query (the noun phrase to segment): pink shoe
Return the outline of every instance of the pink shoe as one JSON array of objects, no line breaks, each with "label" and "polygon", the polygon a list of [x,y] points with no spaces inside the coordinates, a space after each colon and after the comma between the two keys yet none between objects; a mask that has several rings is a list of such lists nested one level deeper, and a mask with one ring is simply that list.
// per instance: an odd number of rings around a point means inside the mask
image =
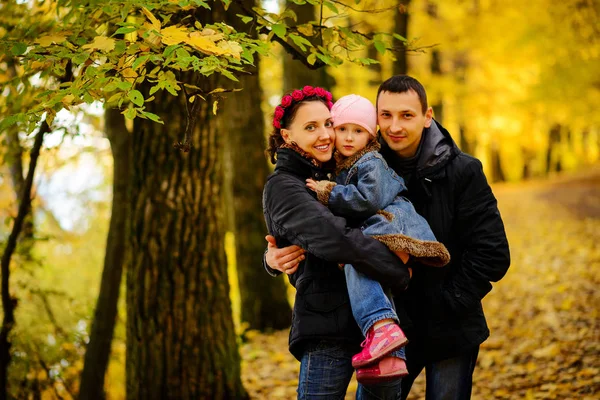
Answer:
[{"label": "pink shoe", "polygon": [[353,368],[359,368],[373,363],[392,351],[400,348],[407,344],[408,340],[398,325],[394,323],[385,325],[376,329],[370,327],[365,340],[361,345],[363,349],[361,352],[353,356],[352,361]]},{"label": "pink shoe", "polygon": [[358,382],[366,385],[375,384],[396,379],[408,375],[408,373],[405,361],[397,357],[392,356],[388,356],[381,359],[377,364],[357,369],[356,376]]}]

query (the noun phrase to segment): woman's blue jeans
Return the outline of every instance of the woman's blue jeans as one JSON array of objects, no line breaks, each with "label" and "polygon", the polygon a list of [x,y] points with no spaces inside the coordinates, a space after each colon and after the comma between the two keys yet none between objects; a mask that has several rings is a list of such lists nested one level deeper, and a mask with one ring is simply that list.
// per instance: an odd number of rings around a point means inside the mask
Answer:
[{"label": "woman's blue jeans", "polygon": [[[346,264],[344,267],[349,297],[353,315],[365,337],[369,329],[378,321],[386,319],[392,319],[398,323],[399,321],[396,313],[393,304],[385,293],[380,283],[370,278],[356,270],[352,265]],[[391,353],[394,356],[405,359],[404,349],[402,348]]]},{"label": "woman's blue jeans", "polygon": [[[298,399],[303,400],[317,399],[322,400],[343,400],[354,370],[351,364],[351,359],[354,353],[352,349],[343,343],[332,341],[321,340],[307,345],[301,360],[301,364],[298,388]],[[367,386],[359,384],[356,396],[357,400],[377,400],[382,399],[397,400],[401,399],[401,378],[393,381]]]}]

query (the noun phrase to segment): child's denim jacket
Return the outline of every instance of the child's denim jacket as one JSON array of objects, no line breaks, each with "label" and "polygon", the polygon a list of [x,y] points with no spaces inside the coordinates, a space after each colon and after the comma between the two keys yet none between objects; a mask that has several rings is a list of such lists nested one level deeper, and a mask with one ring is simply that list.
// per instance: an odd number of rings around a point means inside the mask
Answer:
[{"label": "child's denim jacket", "polygon": [[391,169],[378,151],[380,144],[373,140],[364,149],[349,157],[338,161],[336,172],[336,182],[321,181],[318,185],[317,196],[321,202],[327,205],[334,214],[348,218],[365,220],[362,226],[363,233],[379,240],[388,246],[391,250],[406,252],[422,263],[433,266],[443,266],[449,262],[450,256],[445,246],[437,241],[426,220],[416,212],[412,203],[400,194],[407,190],[403,179]]}]

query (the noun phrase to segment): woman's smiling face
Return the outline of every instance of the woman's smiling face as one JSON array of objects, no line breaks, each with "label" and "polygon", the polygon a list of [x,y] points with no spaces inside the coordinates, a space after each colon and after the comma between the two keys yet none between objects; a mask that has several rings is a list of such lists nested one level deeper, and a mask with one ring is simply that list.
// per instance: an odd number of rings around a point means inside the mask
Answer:
[{"label": "woman's smiling face", "polygon": [[330,111],[324,103],[320,101],[312,101],[301,104],[298,108],[292,121],[287,128],[281,130],[282,138],[289,144],[294,143],[313,158],[320,162],[326,162],[331,159],[335,137]]}]

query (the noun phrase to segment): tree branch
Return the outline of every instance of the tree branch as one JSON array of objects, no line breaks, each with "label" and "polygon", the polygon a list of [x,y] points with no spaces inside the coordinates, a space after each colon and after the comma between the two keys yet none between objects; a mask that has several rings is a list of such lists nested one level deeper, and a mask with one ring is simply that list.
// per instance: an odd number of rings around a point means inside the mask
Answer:
[{"label": "tree branch", "polygon": [[[325,66],[326,64],[320,60],[316,60],[312,66],[307,60],[308,55],[304,53],[281,38],[277,35],[273,35],[271,40],[280,44],[293,59],[300,61],[303,65],[312,70],[316,70]],[[235,2],[242,8],[247,15],[251,15],[255,18],[253,19],[264,18],[250,8],[246,7],[244,1],[236,0]],[[272,32],[266,27],[264,26],[260,29],[259,34],[269,34]]]},{"label": "tree branch", "polygon": [[374,14],[377,13],[381,13],[393,10],[399,8],[405,8],[401,5],[399,6],[397,5],[378,9],[365,9],[361,10],[353,7],[350,5],[344,3],[344,2],[337,0],[328,0],[331,2],[352,10],[353,11],[361,13],[370,13]]}]

